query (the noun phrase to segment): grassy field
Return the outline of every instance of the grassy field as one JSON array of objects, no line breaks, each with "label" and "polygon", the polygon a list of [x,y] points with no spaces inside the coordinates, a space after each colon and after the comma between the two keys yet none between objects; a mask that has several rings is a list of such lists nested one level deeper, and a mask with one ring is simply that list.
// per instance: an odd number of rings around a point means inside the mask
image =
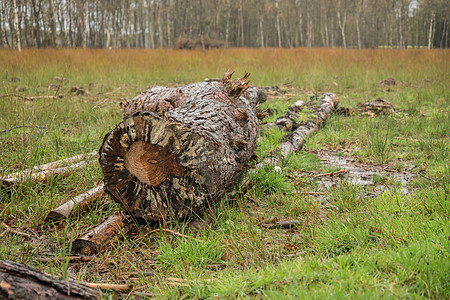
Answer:
[{"label": "grassy field", "polygon": [[[111,247],[87,263],[68,263],[73,240],[121,208],[105,199],[88,213],[60,224],[44,223],[48,211],[71,198],[88,190],[102,180],[100,167],[92,161],[85,169],[66,178],[58,178],[46,183],[26,183],[0,190],[0,258],[30,265],[57,278],[97,282],[132,284],[131,298],[146,295],[158,298],[262,298],[283,299],[313,298],[322,299],[419,298],[450,299],[450,247],[449,156],[450,52],[442,50],[240,49],[208,51],[205,55],[197,51],[153,50],[25,50],[20,53],[1,49],[0,54],[0,175],[98,149],[105,134],[121,121],[119,103],[154,85],[180,85],[220,76],[229,68],[239,76],[251,71],[251,83],[256,86],[278,86],[287,93],[270,96],[263,106],[276,112],[266,120],[271,122],[297,100],[307,100],[316,93],[335,92],[344,107],[357,107],[357,103],[382,97],[395,106],[397,113],[373,118],[357,114],[349,117],[332,115],[324,128],[308,140],[302,151],[282,160],[281,173],[268,167],[246,175],[249,180],[246,184],[239,183],[224,196],[201,230],[173,222],[160,225],[197,239],[185,239],[162,232],[150,233],[154,227],[142,226],[114,241]],[[263,129],[257,153],[261,161],[278,143],[285,133],[277,129]],[[316,175],[346,168],[334,162],[346,160],[365,175],[356,179],[350,174],[341,177],[322,179]],[[270,229],[263,225],[285,220],[300,221],[295,229]],[[394,78],[397,85],[388,87],[379,83],[385,78]],[[71,93],[72,86],[89,90],[84,96]],[[31,236],[18,235],[6,230],[6,225]],[[43,262],[39,259],[49,257],[62,258],[53,262]],[[28,101],[27,96],[56,96]],[[115,297],[113,292],[102,292],[105,299]],[[369,184],[360,180],[370,176]]]}]

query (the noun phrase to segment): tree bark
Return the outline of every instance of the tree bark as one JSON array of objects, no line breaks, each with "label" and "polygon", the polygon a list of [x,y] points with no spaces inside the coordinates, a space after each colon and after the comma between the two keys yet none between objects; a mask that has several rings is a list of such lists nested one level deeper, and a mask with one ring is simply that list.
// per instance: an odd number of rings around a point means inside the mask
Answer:
[{"label": "tree bark", "polygon": [[13,262],[0,260],[0,299],[32,299],[36,300],[43,299],[101,299],[98,291],[73,281],[65,281],[55,279],[30,267]]},{"label": "tree bark", "polygon": [[245,170],[256,148],[256,142],[259,135],[259,125],[257,115],[253,109],[258,101],[264,101],[264,93],[254,88],[248,89],[247,75],[240,79],[230,80],[232,73],[227,73],[222,81],[202,82],[178,88],[155,87],[137,96],[130,102],[122,104],[125,119],[114,130],[107,134],[100,149],[100,163],[104,177],[105,191],[117,202],[122,204],[126,211],[138,218],[144,218],[151,221],[194,217],[204,208],[216,201],[237,179]]},{"label": "tree bark", "polygon": [[103,184],[93,188],[85,193],[81,194],[65,203],[53,210],[49,212],[46,218],[46,221],[52,220],[56,220],[65,219],[71,216],[87,210],[99,199],[103,196],[104,192],[104,188]]},{"label": "tree bark", "polygon": [[131,227],[132,223],[120,214],[116,214],[110,216],[107,220],[93,229],[89,231],[81,237],[72,242],[72,252],[77,254],[90,256],[99,253],[110,245],[114,238],[118,237],[121,230],[125,235]]}]

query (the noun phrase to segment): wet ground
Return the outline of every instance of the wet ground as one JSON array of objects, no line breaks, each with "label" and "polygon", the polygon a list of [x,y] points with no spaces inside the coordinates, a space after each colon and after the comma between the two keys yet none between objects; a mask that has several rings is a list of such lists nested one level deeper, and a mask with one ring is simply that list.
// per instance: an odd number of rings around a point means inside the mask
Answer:
[{"label": "wet ground", "polygon": [[407,194],[410,190],[409,184],[416,175],[411,171],[413,167],[409,166],[405,163],[403,167],[399,169],[394,169],[387,165],[378,165],[362,163],[358,162],[358,158],[351,156],[337,156],[334,152],[326,150],[320,150],[317,154],[320,158],[323,165],[331,167],[338,170],[332,174],[325,176],[315,177],[319,184],[324,190],[330,188],[343,179],[347,179],[350,184],[368,187],[372,187],[373,192],[381,192],[398,188],[402,194]]}]

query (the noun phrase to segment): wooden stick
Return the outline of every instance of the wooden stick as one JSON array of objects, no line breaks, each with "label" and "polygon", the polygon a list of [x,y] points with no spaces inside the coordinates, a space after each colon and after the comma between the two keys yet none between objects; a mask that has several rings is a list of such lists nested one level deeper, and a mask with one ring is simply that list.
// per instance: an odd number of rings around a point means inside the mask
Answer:
[{"label": "wooden stick", "polygon": [[66,177],[74,172],[79,170],[83,168],[87,165],[87,161],[82,161],[69,166],[53,169],[49,169],[37,172],[27,174],[23,172],[18,177],[14,177],[8,176],[8,178],[2,178],[2,187],[10,187],[19,182],[23,182],[34,181],[43,182],[49,180],[49,179],[57,176],[62,177]]},{"label": "wooden stick", "polygon": [[293,193],[305,194],[312,195],[325,195],[327,194],[323,192],[319,192],[305,191],[294,191]]},{"label": "wooden stick", "polygon": [[0,237],[3,237],[5,234],[10,233],[20,235],[29,238],[31,238],[31,236],[30,234],[19,231],[12,228],[6,224],[2,222],[1,225],[6,229],[0,235]]},{"label": "wooden stick", "polygon": [[196,238],[185,235],[179,232],[168,229],[164,229],[164,228],[162,229],[155,229],[146,234],[146,236],[156,232],[162,231],[176,236],[188,239],[192,239],[199,242],[203,242],[205,241]]},{"label": "wooden stick", "polygon": [[312,177],[315,178],[327,176],[332,176],[332,177],[336,175],[344,173],[348,173],[350,171],[346,170],[339,170],[341,171],[329,172],[331,173],[326,173],[315,175]]},{"label": "wooden stick", "polygon": [[106,221],[89,231],[81,237],[72,242],[72,251],[75,253],[88,256],[96,254],[100,252],[109,246],[112,242],[113,238],[118,236],[119,232],[123,230],[125,234],[131,227],[132,223],[128,221],[125,217],[120,214],[116,214],[109,217]]},{"label": "wooden stick", "polygon": [[128,292],[131,290],[131,286],[130,286],[126,284],[116,284],[98,283],[84,282],[80,282],[80,284],[84,285],[91,288],[95,288],[103,290],[112,290],[118,292]]},{"label": "wooden stick", "polygon": [[68,201],[57,208],[49,212],[46,218],[46,221],[53,220],[58,220],[67,218],[72,215],[75,215],[88,210],[90,207],[104,195],[104,185],[100,184],[99,186],[95,187],[88,191]]}]

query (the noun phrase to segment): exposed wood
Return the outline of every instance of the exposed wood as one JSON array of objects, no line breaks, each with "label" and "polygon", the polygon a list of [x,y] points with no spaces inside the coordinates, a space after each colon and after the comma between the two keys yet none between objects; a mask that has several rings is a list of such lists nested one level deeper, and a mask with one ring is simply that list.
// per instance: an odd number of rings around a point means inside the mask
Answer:
[{"label": "exposed wood", "polygon": [[[339,99],[334,93],[324,93],[320,99],[316,98],[304,105],[308,107],[316,107],[311,118],[305,121],[301,122],[298,126],[292,125],[293,132],[287,135],[277,149],[284,157],[301,149],[307,137],[318,131],[323,126],[329,115],[333,110],[339,106]],[[295,116],[299,111],[295,111],[291,114],[293,119],[295,122]]]},{"label": "exposed wood", "polygon": [[87,165],[87,161],[82,161],[66,167],[44,170],[37,172],[27,174],[23,172],[17,177],[12,177],[8,176],[7,178],[2,178],[2,187],[10,187],[19,182],[25,182],[32,181],[43,182],[47,181],[51,178],[58,176],[59,177],[66,177],[83,168]]},{"label": "exposed wood", "polygon": [[33,268],[9,261],[4,261],[0,260],[0,299],[32,299],[36,300],[43,299],[101,299],[98,291],[80,284],[74,281],[65,281],[55,279]]},{"label": "exposed wood", "polygon": [[81,282],[79,283],[88,287],[97,289],[106,290],[111,290],[117,292],[128,292],[131,290],[131,286],[130,286],[126,284],[115,284],[101,283]]},{"label": "exposed wood", "polygon": [[100,184],[99,186],[93,188],[85,193],[79,195],[63,204],[57,208],[49,212],[46,218],[46,221],[53,220],[58,220],[67,218],[71,216],[87,210],[98,200],[104,195],[104,185]]},{"label": "exposed wood", "polygon": [[97,150],[90,153],[77,155],[72,157],[48,163],[17,172],[13,173],[7,175],[2,178],[2,186],[6,187],[10,186],[19,181],[28,181],[33,180],[44,181],[52,176],[58,175],[63,176],[63,174],[72,172],[80,169],[87,165],[85,161],[65,167],[61,167],[67,164],[91,157],[97,155]]},{"label": "exposed wood", "polygon": [[259,123],[255,109],[260,102],[265,100],[265,93],[257,89],[248,87],[248,74],[241,78],[231,80],[232,72],[227,72],[221,81],[201,82],[177,88],[170,88],[158,86],[140,94],[131,101],[121,104],[124,114],[124,120],[113,130],[107,134],[100,149],[100,163],[104,177],[105,191],[129,213],[135,217],[155,221],[171,218],[178,219],[201,215],[201,210],[216,201],[224,192],[246,169],[254,153],[259,132]]},{"label": "exposed wood", "polygon": [[72,242],[72,249],[73,253],[77,254],[90,256],[98,253],[105,249],[110,245],[114,238],[118,237],[119,233],[126,234],[131,227],[132,223],[128,220],[121,214],[116,214],[110,216],[106,221],[89,231],[81,237]]}]

